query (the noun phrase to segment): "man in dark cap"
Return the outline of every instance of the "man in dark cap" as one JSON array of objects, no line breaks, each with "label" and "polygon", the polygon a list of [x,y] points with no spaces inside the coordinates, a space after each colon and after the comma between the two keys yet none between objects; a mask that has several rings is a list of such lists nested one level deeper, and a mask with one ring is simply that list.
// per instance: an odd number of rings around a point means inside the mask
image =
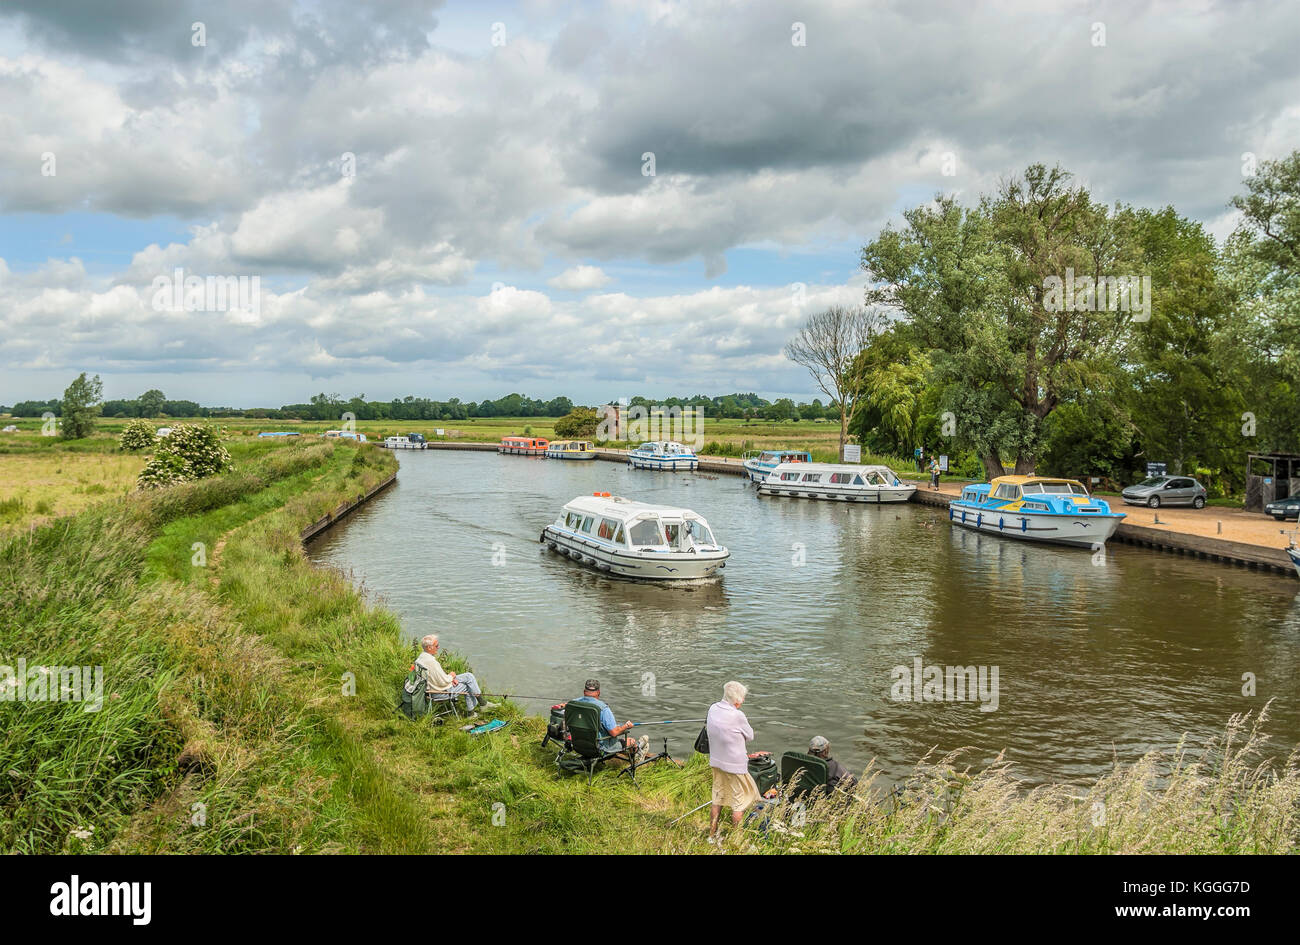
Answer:
[{"label": "man in dark cap", "polygon": [[[599,709],[600,746],[604,751],[611,752],[639,748],[636,739],[630,737],[624,738],[623,734],[633,727],[631,720],[619,726],[614,714],[608,705],[600,699],[601,692],[599,680],[592,678],[585,681],[583,697],[572,700],[571,702],[593,704]],[[648,736],[645,740],[648,746]]]},{"label": "man in dark cap", "polygon": [[852,791],[856,784],[856,780],[841,763],[831,757],[829,741],[822,736],[816,736],[811,739],[808,753],[823,760],[827,763],[827,790],[835,790],[838,786],[847,791]]}]

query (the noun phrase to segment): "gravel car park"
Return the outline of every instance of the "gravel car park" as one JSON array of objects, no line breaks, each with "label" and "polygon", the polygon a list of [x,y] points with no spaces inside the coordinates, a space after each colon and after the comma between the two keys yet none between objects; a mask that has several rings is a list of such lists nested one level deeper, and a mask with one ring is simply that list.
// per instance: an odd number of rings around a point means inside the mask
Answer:
[{"label": "gravel car park", "polygon": [[1192,478],[1181,476],[1155,476],[1121,490],[1121,498],[1128,504],[1159,508],[1163,506],[1188,505],[1200,510],[1206,503],[1207,491],[1204,486]]}]

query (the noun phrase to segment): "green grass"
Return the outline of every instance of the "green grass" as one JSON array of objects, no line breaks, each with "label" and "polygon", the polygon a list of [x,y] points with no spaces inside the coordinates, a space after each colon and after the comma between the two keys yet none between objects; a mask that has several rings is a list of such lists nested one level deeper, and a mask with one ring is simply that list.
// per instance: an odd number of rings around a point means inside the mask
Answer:
[{"label": "green grass", "polygon": [[[671,820],[708,797],[708,762],[695,755],[679,770],[664,763],[641,772],[641,791],[605,770],[590,788],[583,777],[557,776],[550,751],[539,748],[545,721],[505,705],[506,730],[476,739],[449,726],[408,721],[395,712],[396,688],[415,652],[394,614],[365,600],[342,574],[313,567],[301,549],[301,528],[392,474],[396,460],[382,450],[342,442],[251,443],[229,475],[91,507],[0,545],[1,664],[24,655],[31,664],[104,665],[104,710],[87,714],[78,703],[0,703],[0,848],[17,852],[308,853],[349,852],[705,852],[702,812],[672,827]],[[1025,793],[1005,766],[969,771],[956,755],[923,760],[897,797],[877,789],[870,775],[860,794],[778,812],[790,830],[737,837],[733,849],[772,852],[1297,852],[1300,781],[1295,758],[1274,762],[1259,719],[1233,719],[1225,737],[1196,752],[1147,756],[1088,787],[1052,786]],[[207,546],[204,566],[193,564],[195,541]],[[465,660],[447,655],[450,668],[467,669]]]}]

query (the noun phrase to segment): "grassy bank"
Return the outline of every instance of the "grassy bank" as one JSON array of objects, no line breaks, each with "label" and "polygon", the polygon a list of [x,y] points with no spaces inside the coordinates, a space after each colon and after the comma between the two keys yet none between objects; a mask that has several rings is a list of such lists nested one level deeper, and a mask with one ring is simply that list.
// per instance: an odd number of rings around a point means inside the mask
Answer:
[{"label": "grassy bank", "polygon": [[[544,722],[505,706],[506,730],[483,738],[404,719],[394,711],[396,685],[414,653],[394,615],[364,599],[343,575],[312,567],[298,540],[302,527],[392,474],[395,460],[383,451],[344,442],[306,441],[249,446],[234,472],[212,480],[98,505],[13,538],[0,549],[0,595],[11,604],[0,616],[0,663],[104,666],[103,710],[85,713],[79,703],[0,703],[0,848],[23,852],[707,852],[700,813],[671,828],[668,822],[708,797],[708,764],[696,755],[681,770],[659,764],[641,773],[642,791],[604,772],[589,789],[584,778],[556,776],[551,752],[539,748]],[[869,775],[861,796],[780,813],[792,829],[738,839],[736,847],[761,852],[1291,852],[1300,842],[1296,816],[1300,785],[1294,759],[1276,769],[1260,763],[1268,744],[1250,722],[1238,719],[1222,742],[1168,760],[1151,756],[1084,791],[1062,787],[1024,793],[1006,768],[967,772],[955,756],[922,763],[899,797],[876,791]],[[441,628],[454,644],[454,622]]]}]

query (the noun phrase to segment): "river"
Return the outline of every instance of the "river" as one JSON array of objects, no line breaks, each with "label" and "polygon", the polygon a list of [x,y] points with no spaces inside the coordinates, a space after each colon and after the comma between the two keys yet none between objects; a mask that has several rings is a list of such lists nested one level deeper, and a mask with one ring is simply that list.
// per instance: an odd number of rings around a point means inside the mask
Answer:
[{"label": "river", "polygon": [[[751,688],[745,708],[758,734],[753,749],[804,750],[813,734],[829,738],[835,756],[853,771],[875,759],[887,783],[905,775],[925,753],[970,747],[969,761],[982,765],[1004,750],[1026,783],[1085,783],[1151,749],[1169,749],[1187,732],[1194,746],[1222,732],[1230,715],[1272,704],[1269,731],[1279,749],[1300,743],[1300,582],[1268,574],[1113,543],[1101,564],[1088,551],[1035,546],[953,528],[940,510],[913,504],[873,507],[759,496],[741,477],[635,471],[611,462],[570,462],[465,451],[401,452],[398,483],[309,544],[313,561],[345,570],[398,614],[412,638],[437,631],[444,647],[466,656],[489,692],[521,692],[530,711],[544,714],[551,701],[580,695],[584,678],[595,675],[620,721],[701,717],[730,678]],[[733,553],[720,582],[692,587],[633,584],[584,569],[539,545],[538,534],[571,498],[596,491],[695,509]],[[923,666],[984,667],[984,700],[905,701],[896,666],[912,680],[918,658]],[[640,729],[685,757],[699,726],[687,724]],[[1243,695],[1246,673],[1254,674],[1256,695]],[[996,709],[991,673],[997,667]]]}]

